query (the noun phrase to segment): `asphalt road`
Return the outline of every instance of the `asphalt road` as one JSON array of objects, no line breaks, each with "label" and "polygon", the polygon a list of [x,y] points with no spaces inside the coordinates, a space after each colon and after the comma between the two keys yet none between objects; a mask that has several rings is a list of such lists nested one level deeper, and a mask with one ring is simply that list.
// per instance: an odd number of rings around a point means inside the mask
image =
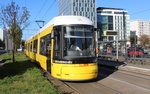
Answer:
[{"label": "asphalt road", "polygon": [[102,67],[100,67],[99,70],[99,74],[97,79],[93,81],[85,82],[64,82],[68,85],[77,91],[81,94],[150,94],[150,77],[148,76],[143,75],[139,74],[131,73],[123,71],[118,70],[114,70]]}]

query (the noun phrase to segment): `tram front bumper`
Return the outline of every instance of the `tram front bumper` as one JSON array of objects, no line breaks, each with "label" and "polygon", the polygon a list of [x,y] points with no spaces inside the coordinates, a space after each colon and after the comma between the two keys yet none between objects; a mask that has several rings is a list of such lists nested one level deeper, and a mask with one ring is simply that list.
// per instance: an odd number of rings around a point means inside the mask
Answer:
[{"label": "tram front bumper", "polygon": [[66,66],[62,67],[61,78],[62,80],[66,80],[81,81],[95,79],[96,78],[98,73],[98,69],[96,65],[91,65],[87,66],[73,66],[75,67],[71,66]]}]

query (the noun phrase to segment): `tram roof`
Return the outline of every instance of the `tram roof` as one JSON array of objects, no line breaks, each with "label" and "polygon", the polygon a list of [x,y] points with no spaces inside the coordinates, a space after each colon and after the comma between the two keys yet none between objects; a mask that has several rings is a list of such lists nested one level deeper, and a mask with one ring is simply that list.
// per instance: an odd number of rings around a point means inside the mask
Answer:
[{"label": "tram roof", "polygon": [[47,28],[52,25],[56,26],[63,25],[70,25],[77,24],[81,25],[82,24],[89,25],[93,25],[93,22],[87,18],[83,16],[75,16],[71,15],[73,16],[69,15],[71,16],[58,16],[54,18],[45,25],[40,31],[42,31],[46,29]]},{"label": "tram roof", "polygon": [[86,17],[82,16],[76,16],[71,15],[67,16],[59,16],[55,17],[45,25],[45,26],[40,29],[38,33],[29,38],[30,39],[39,33],[46,29],[50,26],[52,25],[56,26],[63,25],[92,25],[93,26],[94,25],[92,21]]}]

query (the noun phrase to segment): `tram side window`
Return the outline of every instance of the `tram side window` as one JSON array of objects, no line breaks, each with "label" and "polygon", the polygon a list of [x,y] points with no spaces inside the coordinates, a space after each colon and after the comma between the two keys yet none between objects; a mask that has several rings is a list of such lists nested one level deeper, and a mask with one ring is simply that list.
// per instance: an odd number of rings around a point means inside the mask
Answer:
[{"label": "tram side window", "polygon": [[34,40],[33,51],[35,53],[37,53],[37,40]]},{"label": "tram side window", "polygon": [[60,28],[57,28],[57,31],[55,31],[55,52],[54,56],[56,56],[53,58],[60,58],[60,47],[61,49],[60,44]]},{"label": "tram side window", "polygon": [[26,50],[27,46],[25,43],[25,48]]},{"label": "tram side window", "polygon": [[27,52],[27,44],[25,44],[25,49]]},{"label": "tram side window", "polygon": [[28,48],[27,48],[29,52],[29,48],[30,46],[28,42]]},{"label": "tram side window", "polygon": [[26,43],[25,48],[27,52],[27,48],[28,46]]},{"label": "tram side window", "polygon": [[30,51],[32,51],[32,41],[30,44]]},{"label": "tram side window", "polygon": [[45,36],[40,39],[40,54],[46,56],[50,56],[50,34],[49,34]]}]

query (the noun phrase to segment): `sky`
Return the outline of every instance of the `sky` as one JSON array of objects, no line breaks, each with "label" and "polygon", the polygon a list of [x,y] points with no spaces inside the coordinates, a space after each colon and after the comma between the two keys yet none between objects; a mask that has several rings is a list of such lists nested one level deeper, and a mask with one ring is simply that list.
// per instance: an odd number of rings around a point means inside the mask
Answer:
[{"label": "sky", "polygon": [[[23,40],[25,40],[29,38],[36,33],[37,33],[40,28],[39,27],[35,21],[40,20],[46,21],[45,22],[45,24],[49,21],[56,16],[58,16],[58,0],[0,0],[0,6],[6,6],[12,2],[10,1],[13,1],[18,5],[21,7],[22,7],[26,6],[30,13],[30,17],[29,20],[30,24],[23,32]],[[129,15],[130,15],[130,20],[135,20],[139,19],[144,20],[150,20],[150,0],[96,0],[96,7],[104,7],[117,8],[121,8],[127,10]]]}]

